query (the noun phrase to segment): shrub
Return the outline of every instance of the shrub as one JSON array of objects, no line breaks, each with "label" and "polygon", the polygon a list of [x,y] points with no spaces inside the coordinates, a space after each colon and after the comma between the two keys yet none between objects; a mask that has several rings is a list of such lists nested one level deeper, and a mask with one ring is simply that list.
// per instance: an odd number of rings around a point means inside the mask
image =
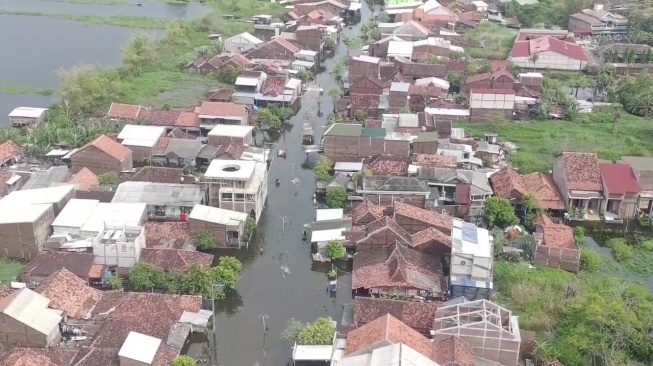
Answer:
[{"label": "shrub", "polygon": [[346,257],[346,250],[342,242],[334,240],[335,241],[329,241],[326,247],[326,253],[332,261],[333,260],[337,260]]},{"label": "shrub", "polygon": [[196,247],[201,250],[210,250],[215,249],[216,246],[214,237],[208,230],[204,229],[200,229],[195,233],[194,238],[196,243]]},{"label": "shrub", "polygon": [[331,208],[344,208],[347,202],[348,198],[347,190],[343,187],[335,187],[327,190],[326,201],[327,206]]},{"label": "shrub", "polygon": [[180,355],[175,357],[172,361],[171,366],[195,366],[197,365],[195,360],[190,357],[186,355]]},{"label": "shrub", "polygon": [[601,267],[602,263],[602,259],[599,254],[588,248],[581,248],[581,257],[580,259],[581,269],[590,272],[595,272]]},{"label": "shrub", "polygon": [[653,251],[653,239],[649,239],[651,240],[646,240],[640,243],[642,249],[646,251]]},{"label": "shrub", "polygon": [[578,226],[573,229],[573,237],[576,244],[580,246],[584,244],[585,231],[583,227],[579,226]]},{"label": "shrub", "polygon": [[119,182],[119,178],[117,172],[112,171],[110,172],[104,173],[99,175],[98,178],[100,185],[117,185]]},{"label": "shrub", "polygon": [[324,182],[328,181],[330,177],[330,173],[332,168],[333,168],[334,164],[330,159],[323,155],[317,162],[314,167],[314,172],[316,176],[316,180]]},{"label": "shrub", "polygon": [[615,238],[608,241],[607,246],[613,249],[613,254],[615,258],[618,262],[625,262],[631,260],[634,256],[634,252],[633,248],[626,243],[625,239],[621,238]]}]

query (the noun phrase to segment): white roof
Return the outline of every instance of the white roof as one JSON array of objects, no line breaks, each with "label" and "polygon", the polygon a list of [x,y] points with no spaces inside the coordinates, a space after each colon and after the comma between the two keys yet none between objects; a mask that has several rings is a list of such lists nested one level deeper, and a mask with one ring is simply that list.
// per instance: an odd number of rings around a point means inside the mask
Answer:
[{"label": "white roof", "polygon": [[302,60],[296,60],[292,62],[293,67],[294,66],[301,66],[305,67],[310,68],[314,66],[315,62]]},{"label": "white roof", "polygon": [[67,149],[53,149],[45,155],[46,157],[55,156],[64,156],[73,150]]},{"label": "white roof", "polygon": [[247,220],[248,215],[245,213],[208,206],[198,204],[194,206],[189,216],[190,219],[205,221],[223,225],[228,225],[232,226],[237,225]]},{"label": "white roof", "polygon": [[49,109],[45,108],[22,107],[19,107],[12,110],[12,112],[7,116],[12,117],[37,118],[39,117]]},{"label": "white roof", "polygon": [[0,200],[0,224],[13,223],[32,223],[40,217],[47,211],[52,209],[52,204],[28,204],[24,205],[20,204],[4,204]]},{"label": "white roof", "polygon": [[255,169],[257,162],[244,160],[234,160],[214,159],[209,166],[204,175],[207,178],[209,178],[239,180],[248,180],[252,175]]},{"label": "white roof", "polygon": [[[491,237],[488,230],[480,228],[473,224],[465,222],[459,219],[454,219],[453,222],[452,238],[454,243],[452,251],[455,253],[456,251],[463,254],[470,254],[479,257],[488,258],[492,256],[491,245]],[[460,243],[460,245],[455,244]]]},{"label": "white roof", "polygon": [[538,77],[542,78],[543,76],[544,75],[538,72],[527,72],[525,73],[519,73],[518,76],[521,77]]},{"label": "white roof", "polygon": [[228,41],[237,37],[241,37],[245,39],[249,42],[253,44],[259,44],[264,42],[251,34],[247,32],[243,32],[243,33],[237,35],[229,38],[225,41]]},{"label": "white roof", "polygon": [[295,345],[293,352],[293,361],[330,361],[333,351],[333,345]]},{"label": "white roof", "polygon": [[308,50],[306,50],[302,49],[295,54],[297,55],[314,56],[318,55],[316,51]]},{"label": "white roof", "polygon": [[[301,80],[293,78],[292,78],[288,80],[285,86],[285,88],[290,89],[295,89],[301,85]],[[296,60],[295,62],[297,62]]]},{"label": "white roof", "polygon": [[210,136],[217,136],[238,137],[242,138],[253,132],[253,126],[232,125],[228,125],[218,124],[207,134]]},{"label": "white roof", "polygon": [[334,170],[337,171],[350,171],[354,172],[357,171],[361,171],[363,168],[363,163],[361,162],[336,162],[334,166]]},{"label": "white roof", "polygon": [[360,3],[358,3],[352,2],[349,7],[349,10],[353,11],[360,10],[362,8],[362,4]]},{"label": "white roof", "polygon": [[370,350],[365,354],[347,357],[338,361],[338,366],[386,366],[390,365],[415,366],[439,366],[439,364],[417,351],[403,343],[395,343],[397,344],[384,345]]},{"label": "white roof", "polygon": [[132,331],[128,335],[119,351],[118,356],[126,358],[150,365],[153,361],[157,351],[161,343],[160,339]]},{"label": "white roof", "polygon": [[57,327],[62,318],[54,309],[48,309],[49,299],[27,288],[19,289],[11,302],[2,309],[3,313],[21,323],[36,330],[41,333],[49,336],[53,330]]},{"label": "white roof", "polygon": [[66,205],[53,222],[51,226],[72,227],[81,228],[96,207],[99,203],[99,200],[83,199],[71,199]]},{"label": "white roof", "polygon": [[477,7],[488,7],[488,4],[483,1],[478,0],[470,2],[473,4]]},{"label": "white roof", "polygon": [[403,8],[399,9],[389,9],[385,10],[386,13],[390,15],[393,15],[405,13],[412,13],[413,9],[411,8]]},{"label": "white roof", "polygon": [[26,190],[15,191],[0,200],[0,206],[5,203],[10,203],[19,205],[48,204],[58,203],[64,197],[74,190],[75,186],[71,184],[66,184],[66,185]]},{"label": "white roof", "polygon": [[342,219],[344,216],[344,210],[342,209],[317,209],[316,212],[316,221],[324,221]]},{"label": "white roof", "polygon": [[237,77],[235,84],[236,85],[254,86],[258,85],[259,78],[241,77]]},{"label": "white roof", "polygon": [[423,9],[425,13],[428,13],[430,11],[438,8],[441,7],[441,4],[435,0],[429,0],[419,7],[419,8]]},{"label": "white roof", "polygon": [[455,109],[435,108],[425,108],[425,112],[428,114],[441,115],[450,115],[463,116],[467,116],[471,115],[469,110],[459,109]]},{"label": "white roof", "polygon": [[311,237],[311,242],[322,242],[334,240],[342,240],[345,238],[342,234],[345,229],[341,228],[339,229],[323,230],[317,231],[313,231]]},{"label": "white roof", "polygon": [[130,125],[125,125],[118,137],[119,140],[123,140],[121,144],[126,145],[135,146],[152,147],[158,143],[160,137],[165,133],[166,128],[162,126],[131,125]]},{"label": "white roof", "polygon": [[353,57],[353,60],[371,63],[375,63],[375,64],[380,62],[380,58],[369,56],[362,55],[360,56]]},{"label": "white roof", "polygon": [[406,41],[393,41],[393,40],[389,42],[388,48],[388,52],[387,52],[389,56],[400,56],[408,58],[412,58],[413,48],[413,43]]},{"label": "white roof", "polygon": [[105,224],[132,227],[137,227],[142,224],[142,220],[145,214],[147,205],[146,203],[128,203],[120,202],[102,203],[101,201],[89,215],[80,229],[80,231],[98,233],[105,229]]}]

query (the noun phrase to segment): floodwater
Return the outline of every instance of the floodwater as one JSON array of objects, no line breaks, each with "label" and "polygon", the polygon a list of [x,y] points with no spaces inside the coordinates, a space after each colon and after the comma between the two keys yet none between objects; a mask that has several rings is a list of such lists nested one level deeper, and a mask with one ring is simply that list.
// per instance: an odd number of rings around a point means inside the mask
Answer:
[{"label": "floodwater", "polygon": [[[320,140],[333,104],[326,92],[337,84],[329,73],[323,72],[317,76],[316,83],[324,89],[323,117],[317,118],[317,97],[306,94],[302,101],[302,108],[290,122],[291,127],[280,136],[269,136],[265,142],[276,142],[275,148],[285,149],[289,152],[286,160],[275,157],[270,169],[267,205],[249,249],[241,251],[238,255],[244,265],[236,295],[218,303],[217,328],[217,342],[218,364],[224,366],[276,366],[285,365],[291,360],[292,344],[279,338],[290,318],[305,322],[313,321],[319,317],[330,316],[340,323],[344,304],[352,303],[350,274],[339,271],[337,296],[331,297],[326,291],[328,281],[326,274],[332,265],[313,265],[310,255],[310,244],[302,244],[303,225],[314,220],[315,211],[312,200],[315,184],[312,167],[318,156],[314,153],[307,159],[301,148],[301,129],[304,122],[310,121],[314,122],[316,142]],[[335,63],[335,59],[346,54],[345,46],[341,42],[335,58],[327,59],[327,70]],[[363,22],[370,18],[371,12],[366,4],[362,8]],[[354,29],[345,31],[345,35],[357,33],[361,27],[359,23]],[[299,178],[300,184],[296,187],[289,181],[294,177]],[[278,178],[282,180],[281,186],[277,189],[273,182]],[[282,266],[286,266],[291,273],[284,276]],[[258,142],[260,147],[265,136],[259,136]]]},{"label": "floodwater", "polygon": [[[83,4],[52,0],[0,0],[0,9],[13,12],[27,12],[47,14],[65,14],[85,16],[98,16],[102,17],[127,16],[168,19],[190,20],[198,18],[210,12],[211,8],[195,2],[189,3],[168,3],[162,2],[126,1],[125,4]],[[143,6],[136,6],[139,2]]]}]

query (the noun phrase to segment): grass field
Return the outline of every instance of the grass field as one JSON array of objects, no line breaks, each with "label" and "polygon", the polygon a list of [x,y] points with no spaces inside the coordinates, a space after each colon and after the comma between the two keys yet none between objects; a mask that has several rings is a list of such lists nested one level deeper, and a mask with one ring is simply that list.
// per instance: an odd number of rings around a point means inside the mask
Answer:
[{"label": "grass field", "polygon": [[469,57],[484,59],[506,59],[517,34],[517,30],[504,27],[492,22],[483,22],[475,29],[464,33],[474,45],[479,42],[480,46],[470,47],[465,47],[465,52]]},{"label": "grass field", "polygon": [[18,276],[25,266],[25,265],[19,262],[10,261],[9,259],[5,258],[0,258],[0,287],[3,287],[9,284],[9,282],[16,280]]},{"label": "grass field", "polygon": [[508,141],[516,143],[518,147],[518,152],[508,156],[509,160],[524,173],[537,171],[546,172],[552,169],[553,161],[556,154],[565,151],[580,151],[597,153],[601,159],[614,160],[619,159],[622,155],[649,156],[653,155],[653,125],[650,120],[623,113],[613,133],[612,114],[609,110],[596,112],[590,116],[582,116],[577,122],[561,121],[542,121],[499,123],[495,124],[489,123],[478,124],[466,123],[457,123],[454,127],[463,127],[467,133],[481,138],[485,132],[491,132],[498,133],[500,142]]},{"label": "grass field", "polygon": [[17,11],[0,10],[0,14],[11,15],[36,16],[50,17],[51,18],[77,21],[87,25],[107,25],[120,26],[132,28],[149,29],[163,29],[169,21],[162,19],[132,16],[114,16],[110,17],[94,16],[87,16],[68,14],[51,14],[39,12]]},{"label": "grass field", "polygon": [[48,88],[30,88],[22,87],[7,85],[0,85],[0,93],[7,94],[32,94],[51,95],[54,93],[54,89]]}]

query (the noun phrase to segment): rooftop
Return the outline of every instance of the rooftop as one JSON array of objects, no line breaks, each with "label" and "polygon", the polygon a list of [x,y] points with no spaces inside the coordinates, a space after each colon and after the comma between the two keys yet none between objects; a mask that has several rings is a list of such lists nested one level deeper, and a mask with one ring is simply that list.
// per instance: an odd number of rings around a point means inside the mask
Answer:
[{"label": "rooftop", "polygon": [[370,214],[372,220],[376,220],[382,218],[384,215],[384,209],[382,206],[374,204],[368,199],[364,199],[363,201],[354,207],[351,214],[354,224],[356,224],[361,220]]},{"label": "rooftop", "polygon": [[592,153],[570,152],[563,152],[560,156],[562,160],[564,176],[566,181],[567,189],[571,190],[594,191],[602,191],[602,181],[598,158],[596,154]]},{"label": "rooftop", "polygon": [[465,222],[459,219],[453,219],[453,226],[452,235],[453,239],[452,254],[456,253],[466,255],[472,255],[475,257],[488,258],[492,258],[492,239],[488,230],[479,227],[471,223]]},{"label": "rooftop", "polygon": [[41,334],[49,335],[58,327],[62,317],[57,311],[47,308],[51,301],[45,297],[27,288],[22,288],[0,299],[0,312],[13,319],[31,328]]},{"label": "rooftop", "polygon": [[113,198],[112,203],[140,203],[144,202],[149,205],[164,206],[184,206],[188,207],[200,203],[203,199],[203,193],[201,187],[193,185],[143,182],[124,182],[119,185]]},{"label": "rooftop", "polygon": [[453,227],[453,219],[451,216],[445,215],[432,211],[420,208],[415,206],[400,202],[395,202],[394,209],[394,214],[402,216],[425,223],[430,226],[434,226],[446,230],[451,230]]},{"label": "rooftop", "polygon": [[[126,179],[126,181],[144,182],[165,183],[174,184],[185,183],[184,172],[183,168],[172,168],[164,167],[146,166],[141,168],[135,173]],[[193,181],[187,183],[192,184],[195,182]]]},{"label": "rooftop", "polygon": [[101,186],[98,177],[91,171],[88,168],[84,167],[76,173],[75,173],[67,183],[74,184],[77,190],[88,191],[93,187]]},{"label": "rooftop", "polygon": [[206,178],[213,179],[239,180],[241,181],[250,179],[254,172],[257,164],[260,164],[256,161],[240,160],[229,160],[213,159],[210,164],[204,175]]},{"label": "rooftop", "polygon": [[122,346],[119,351],[118,356],[133,360],[144,364],[151,365],[161,344],[161,339],[159,339],[136,332],[129,332],[129,333]]},{"label": "rooftop", "polygon": [[38,118],[42,116],[42,115],[49,110],[46,108],[23,107],[22,107],[17,107],[7,116],[9,117],[34,118]]},{"label": "rooftop", "polygon": [[132,125],[125,125],[117,138],[122,141],[122,145],[148,147],[154,147],[158,142],[160,137],[164,136],[166,128],[162,126]]},{"label": "rooftop", "polygon": [[117,160],[121,161],[129,156],[131,156],[132,152],[130,149],[110,138],[105,135],[101,135],[101,136],[78,149],[74,152],[73,156],[78,153],[82,152],[92,146],[96,148]]},{"label": "rooftop", "polygon": [[140,113],[147,109],[139,105],[126,104],[118,103],[112,103],[108,112],[107,113],[107,117],[121,119],[134,119],[138,118]]},{"label": "rooftop", "polygon": [[146,246],[149,248],[170,248],[181,249],[190,236],[189,231],[189,227],[187,222],[157,222],[149,221],[145,223],[144,228],[146,239]]},{"label": "rooftop", "polygon": [[601,163],[599,165],[602,178],[609,194],[628,194],[639,193],[641,189],[637,179],[630,165],[626,164],[611,164]]},{"label": "rooftop", "polygon": [[52,223],[52,226],[64,227],[68,228],[75,227],[80,228],[87,220],[91,214],[99,204],[99,200],[79,199],[72,198],[66,205]]},{"label": "rooftop", "polygon": [[574,239],[573,233],[573,229],[567,225],[554,223],[547,215],[543,215],[533,221],[533,225],[542,233],[543,239],[546,246],[558,248],[577,249]]},{"label": "rooftop", "polygon": [[40,252],[28,263],[21,274],[28,274],[32,276],[44,277],[49,276],[62,269],[66,269],[75,275],[81,278],[87,278],[94,264],[94,255],[90,253],[56,252]]},{"label": "rooftop", "polygon": [[401,343],[410,347],[423,355],[430,355],[432,351],[431,341],[418,332],[412,329],[390,314],[387,314],[348,333],[346,347],[344,354],[346,356],[355,356],[364,354],[369,352],[371,347],[380,344],[397,344]]},{"label": "rooftop", "polygon": [[139,261],[150,263],[162,268],[167,272],[174,272],[185,273],[193,264],[201,265],[206,267],[210,267],[214,259],[214,255],[195,251],[170,248],[143,248],[140,257]]},{"label": "rooftop", "polygon": [[363,187],[363,191],[371,191],[414,192],[427,193],[430,191],[426,182],[413,177],[399,177],[395,176],[391,177],[381,176],[369,176],[364,178]]},{"label": "rooftop", "polygon": [[214,102],[202,101],[200,105],[195,108],[195,112],[199,114],[199,118],[233,117],[240,119],[245,117],[247,114],[247,106],[232,103],[218,102]]},{"label": "rooftop", "polygon": [[0,144],[0,163],[4,163],[6,160],[22,155],[22,150],[13,140],[8,140]]},{"label": "rooftop", "polygon": [[230,125],[218,124],[207,134],[210,136],[219,136],[238,137],[242,138],[252,134],[253,128],[252,126]]},{"label": "rooftop", "polygon": [[337,136],[354,137],[361,136],[363,128],[363,124],[352,124],[338,123],[334,123],[324,132],[324,136]]},{"label": "rooftop", "polygon": [[237,226],[241,223],[246,221],[249,216],[245,213],[197,204],[193,208],[188,219],[192,219],[209,222],[222,225]]},{"label": "rooftop", "polygon": [[49,276],[40,283],[36,289],[36,292],[51,300],[50,307],[59,310],[65,311],[67,316],[76,319],[90,319],[91,311],[102,296],[102,292],[87,286],[88,282],[80,278],[66,268],[62,268]]},{"label": "rooftop", "polygon": [[384,315],[389,314],[401,321],[410,327],[421,332],[432,328],[432,324],[438,305],[437,303],[408,301],[365,297],[356,297],[354,301],[354,321],[357,326],[369,323],[378,318]]}]

